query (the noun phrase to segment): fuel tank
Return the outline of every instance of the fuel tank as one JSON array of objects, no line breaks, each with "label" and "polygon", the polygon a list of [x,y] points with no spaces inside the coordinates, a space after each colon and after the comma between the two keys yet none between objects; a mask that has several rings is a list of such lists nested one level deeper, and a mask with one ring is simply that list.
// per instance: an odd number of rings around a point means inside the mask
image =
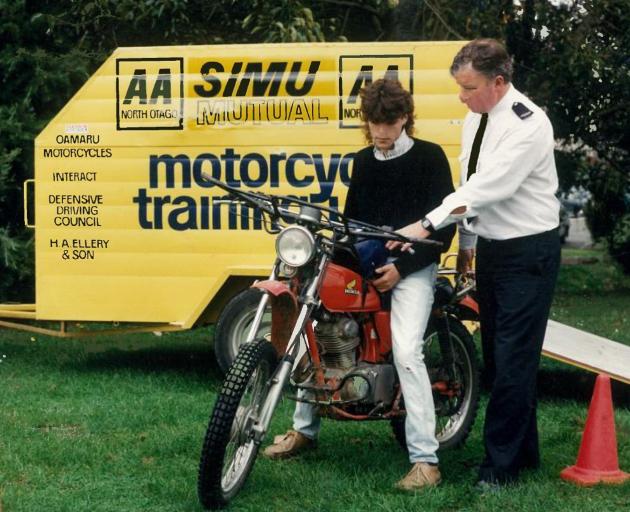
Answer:
[{"label": "fuel tank", "polygon": [[333,263],[329,263],[327,267],[326,271],[320,291],[320,297],[325,307],[332,312],[368,312],[379,311],[381,308],[381,302],[379,294],[371,283],[367,281],[359,274],[343,266]]}]

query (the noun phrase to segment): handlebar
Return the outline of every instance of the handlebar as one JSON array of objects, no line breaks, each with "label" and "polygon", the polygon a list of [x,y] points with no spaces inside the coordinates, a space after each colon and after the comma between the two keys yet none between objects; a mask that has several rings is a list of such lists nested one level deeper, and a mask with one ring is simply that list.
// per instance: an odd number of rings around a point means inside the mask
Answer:
[{"label": "handlebar", "polygon": [[300,215],[281,205],[282,202],[310,208],[338,216],[342,221],[336,221],[324,216],[317,222],[319,229],[330,230],[339,235],[346,236],[396,241],[418,245],[441,247],[442,243],[438,241],[406,237],[390,229],[373,225],[347,217],[337,210],[321,205],[316,205],[294,197],[281,195],[270,195],[259,192],[244,191],[230,186],[202,171],[202,178],[227,192],[230,196],[257,208],[269,216],[274,221],[282,220],[288,222],[295,222],[300,220]]}]

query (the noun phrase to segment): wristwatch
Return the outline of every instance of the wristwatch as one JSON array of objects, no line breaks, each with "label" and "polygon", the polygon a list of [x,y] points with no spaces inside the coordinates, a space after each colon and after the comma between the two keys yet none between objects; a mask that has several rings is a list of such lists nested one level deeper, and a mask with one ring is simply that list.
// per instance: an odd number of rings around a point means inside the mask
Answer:
[{"label": "wristwatch", "polygon": [[434,227],[430,220],[428,218],[424,217],[420,222],[421,226],[427,231],[432,235],[435,231]]}]

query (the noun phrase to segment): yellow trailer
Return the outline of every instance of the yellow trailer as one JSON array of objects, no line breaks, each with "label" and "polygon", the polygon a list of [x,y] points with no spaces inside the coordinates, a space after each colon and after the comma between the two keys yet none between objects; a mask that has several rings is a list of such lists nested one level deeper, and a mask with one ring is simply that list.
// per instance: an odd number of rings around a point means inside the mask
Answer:
[{"label": "yellow trailer", "polygon": [[[34,212],[25,212],[26,222],[36,230],[36,305],[0,305],[0,325],[27,328],[62,336],[85,334],[85,329],[70,329],[71,322],[115,322],[136,330],[179,330],[214,321],[227,301],[257,278],[267,276],[274,257],[272,238],[265,233],[257,212],[225,204],[223,192],[201,178],[203,171],[234,186],[271,193],[290,194],[336,208],[343,208],[354,153],[366,143],[360,128],[358,90],[368,82],[386,76],[397,77],[413,94],[417,111],[416,136],[441,144],[449,158],[456,182],[459,172],[458,156],[461,124],[465,112],[447,68],[463,42],[408,42],[400,43],[329,43],[121,48],[115,51],[35,140],[35,178],[25,185],[25,194],[34,195]],[[59,331],[32,324],[33,320],[62,321]]]}]

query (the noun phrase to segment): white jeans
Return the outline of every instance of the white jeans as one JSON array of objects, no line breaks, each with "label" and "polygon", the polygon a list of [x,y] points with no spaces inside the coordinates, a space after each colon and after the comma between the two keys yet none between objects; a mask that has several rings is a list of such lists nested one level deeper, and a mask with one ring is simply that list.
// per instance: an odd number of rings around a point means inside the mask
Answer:
[{"label": "white jeans", "polygon": [[[435,436],[435,412],[432,392],[423,354],[424,335],[433,303],[434,285],[437,273],[437,265],[433,264],[402,279],[392,290],[391,325],[394,361],[401,385],[407,414],[405,424],[407,446],[411,463],[422,462],[438,463],[438,459],[436,454],[439,444]],[[293,417],[293,429],[314,440],[318,436],[320,425],[320,418],[316,413],[316,406],[298,402]],[[304,396],[300,390],[298,396]]]}]

